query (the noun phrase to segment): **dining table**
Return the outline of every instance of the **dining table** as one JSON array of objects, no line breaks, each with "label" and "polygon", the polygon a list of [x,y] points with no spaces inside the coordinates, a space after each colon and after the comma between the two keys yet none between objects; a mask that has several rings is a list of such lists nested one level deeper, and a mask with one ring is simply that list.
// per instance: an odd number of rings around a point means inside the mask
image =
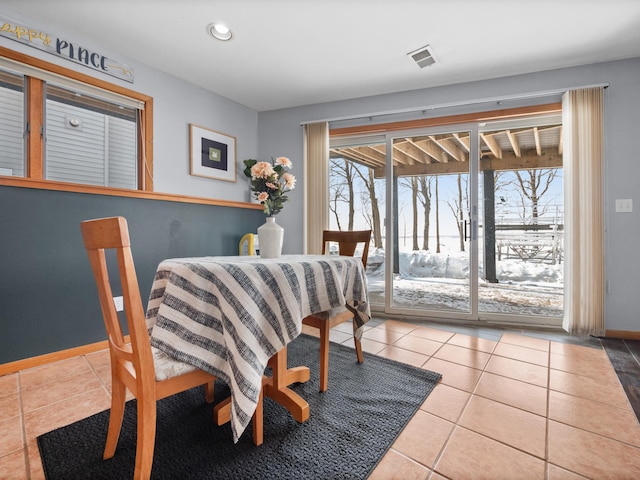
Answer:
[{"label": "dining table", "polygon": [[[311,377],[308,366],[287,367],[286,346],[301,333],[303,320],[306,316],[344,306],[354,314],[353,327],[355,337],[361,338],[363,327],[370,317],[365,270],[360,257],[333,255],[283,255],[277,258],[262,258],[258,256],[198,257],[165,259],[158,264],[147,305],[146,320],[152,346],[183,362],[193,365],[221,379],[230,387],[230,398],[215,407],[218,422],[230,420],[234,443],[238,440],[250,422],[258,404],[260,392],[284,406],[298,422],[305,422],[309,417],[309,404],[288,386],[295,382],[306,382]],[[265,375],[268,366],[272,372],[270,377]]]}]

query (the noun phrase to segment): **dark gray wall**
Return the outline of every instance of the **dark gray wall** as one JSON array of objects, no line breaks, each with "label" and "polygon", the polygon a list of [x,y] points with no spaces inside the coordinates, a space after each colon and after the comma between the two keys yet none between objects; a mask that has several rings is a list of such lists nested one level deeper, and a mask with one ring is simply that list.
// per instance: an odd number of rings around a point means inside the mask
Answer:
[{"label": "dark gray wall", "polygon": [[[0,186],[0,364],[95,342],[106,339],[96,288],[81,237],[79,223],[86,219],[119,215],[127,218],[141,293],[145,307],[157,265],[162,259],[176,257],[218,255],[238,255],[238,242],[244,233],[254,232],[265,219],[262,211],[256,210],[151,200]],[[114,286],[114,295],[120,295],[119,286]]]}]

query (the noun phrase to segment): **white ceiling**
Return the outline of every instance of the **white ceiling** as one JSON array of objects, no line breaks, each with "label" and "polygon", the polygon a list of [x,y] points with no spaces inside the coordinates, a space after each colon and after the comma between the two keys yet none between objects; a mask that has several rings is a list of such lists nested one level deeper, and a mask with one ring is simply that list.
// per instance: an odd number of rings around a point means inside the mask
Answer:
[{"label": "white ceiling", "polygon": [[[36,20],[57,35],[67,34],[70,40],[87,41],[122,56],[119,60],[132,59],[207,89],[259,111],[374,95],[640,56],[640,0],[223,0],[0,0],[0,4]],[[421,70],[406,54],[428,44],[432,47],[438,62]],[[229,42],[218,42],[208,35],[206,28],[212,21],[225,21],[233,31],[235,37]]]}]

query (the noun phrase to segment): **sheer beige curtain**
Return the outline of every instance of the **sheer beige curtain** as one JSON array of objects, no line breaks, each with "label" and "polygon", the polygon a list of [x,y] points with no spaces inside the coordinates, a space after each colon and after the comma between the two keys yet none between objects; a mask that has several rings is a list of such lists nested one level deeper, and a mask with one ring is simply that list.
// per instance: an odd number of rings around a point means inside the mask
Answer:
[{"label": "sheer beige curtain", "polygon": [[603,109],[604,99],[603,88],[589,88],[566,92],[563,97],[563,109],[564,148],[563,161],[565,180],[565,225],[564,229],[565,271],[565,302],[563,328],[571,334],[600,336],[605,334],[604,317],[604,296],[605,289],[604,252],[603,185]]},{"label": "sheer beige curtain", "polygon": [[327,122],[308,124],[304,126],[305,168],[305,224],[304,228],[306,253],[313,254],[320,254],[322,246],[322,231],[328,227],[329,185],[329,170],[328,166],[329,154],[329,126]]}]

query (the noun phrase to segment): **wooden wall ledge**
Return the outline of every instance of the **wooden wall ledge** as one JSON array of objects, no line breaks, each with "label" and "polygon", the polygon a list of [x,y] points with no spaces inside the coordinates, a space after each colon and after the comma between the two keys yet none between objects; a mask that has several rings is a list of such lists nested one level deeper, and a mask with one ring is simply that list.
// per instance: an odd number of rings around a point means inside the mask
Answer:
[{"label": "wooden wall ledge", "polygon": [[23,178],[0,176],[0,186],[5,186],[69,192],[105,195],[110,196],[156,200],[185,203],[219,206],[259,210],[264,209],[261,204],[246,202],[234,201],[182,195],[113,188],[107,187],[101,187],[78,184],[60,182],[56,182]]}]

